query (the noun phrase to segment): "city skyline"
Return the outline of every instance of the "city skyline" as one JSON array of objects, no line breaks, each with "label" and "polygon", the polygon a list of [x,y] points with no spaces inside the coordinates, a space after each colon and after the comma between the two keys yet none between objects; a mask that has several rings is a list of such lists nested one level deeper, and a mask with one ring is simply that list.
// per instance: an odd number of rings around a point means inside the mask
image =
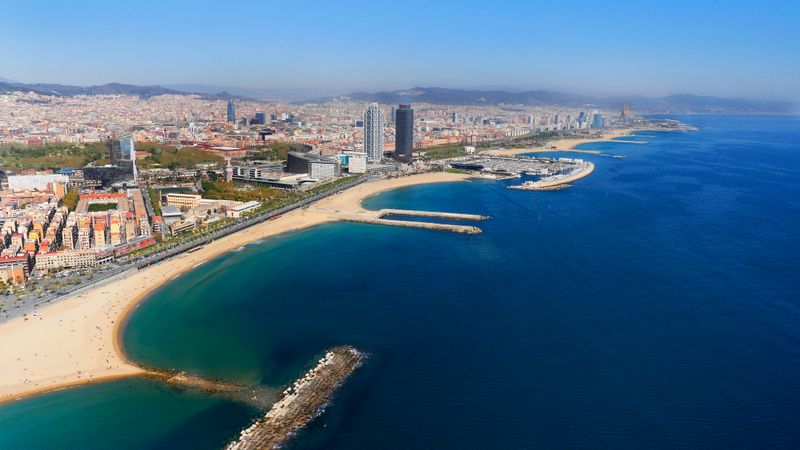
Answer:
[{"label": "city skyline", "polygon": [[[36,21],[22,20],[34,13],[28,5],[3,1],[4,14],[0,19],[0,49],[5,53],[0,77],[26,83],[39,82],[88,85],[116,82],[143,85],[199,84],[282,91],[302,90],[329,95],[424,86],[443,86],[457,88],[547,89],[595,95],[666,95],[676,93],[767,99],[800,100],[796,79],[800,77],[800,62],[794,45],[800,38],[794,24],[800,16],[800,7],[782,1],[760,6],[742,2],[727,3],[723,9],[713,2],[660,5],[632,5],[610,2],[599,8],[589,2],[535,5],[513,1],[490,9],[477,2],[441,3],[426,6],[413,2],[401,5],[320,3],[301,11],[289,5],[244,4],[210,16],[201,3],[192,8],[144,2],[137,7],[141,12],[158,9],[159,14],[145,14],[142,20],[117,21],[122,7],[91,2],[66,5],[46,1],[37,5]],[[245,45],[230,45],[216,36],[223,23],[237,23],[234,30]],[[410,29],[399,44],[388,30]],[[253,57],[267,51],[270,58]],[[379,37],[364,41],[366,34]]]}]

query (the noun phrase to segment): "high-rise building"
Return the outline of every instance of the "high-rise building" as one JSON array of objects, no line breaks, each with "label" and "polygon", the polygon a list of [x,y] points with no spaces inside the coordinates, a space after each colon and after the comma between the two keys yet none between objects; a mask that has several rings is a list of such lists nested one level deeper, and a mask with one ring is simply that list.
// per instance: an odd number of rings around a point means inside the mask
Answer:
[{"label": "high-rise building", "polygon": [[105,155],[108,159],[110,164],[115,165],[119,162],[124,160],[121,145],[121,141],[116,139],[111,139],[109,138],[107,142],[106,155]]},{"label": "high-rise building", "polygon": [[451,113],[451,122],[453,123],[457,123],[458,119],[458,114],[456,112],[452,112],[454,113]]},{"label": "high-rise building", "polygon": [[383,111],[378,106],[376,102],[369,106],[364,114],[364,150],[367,154],[368,159],[372,161],[379,161],[383,158],[384,144],[384,131],[385,119]]},{"label": "high-rise building", "polygon": [[395,132],[395,158],[404,162],[410,162],[413,155],[414,117],[413,116],[414,112],[410,104],[400,104],[396,111]]},{"label": "high-rise building", "polygon": [[396,123],[396,107],[392,106],[394,107],[391,107],[391,123]]},{"label": "high-rise building", "polygon": [[594,128],[602,128],[604,125],[604,123],[602,115],[598,113],[594,113],[592,118],[591,127]]},{"label": "high-rise building", "polygon": [[106,143],[105,156],[109,161],[109,165],[99,166],[88,166],[84,168],[84,177],[87,180],[100,181],[105,185],[115,182],[134,180],[138,179],[135,163],[135,145],[133,139],[128,137],[120,139],[114,139],[108,138]]},{"label": "high-rise building", "polygon": [[623,106],[621,115],[622,114],[622,119],[627,119],[631,118],[630,109],[629,110],[629,105],[628,103],[624,103]]},{"label": "high-rise building", "polygon": [[232,100],[229,100],[227,104],[227,121],[230,123],[235,123],[235,108],[234,104]]},{"label": "high-rise building", "polygon": [[257,124],[265,124],[266,122],[266,114],[263,112],[256,112],[255,115],[255,117]]},{"label": "high-rise building", "polygon": [[127,137],[119,140],[119,144],[123,159],[130,161],[132,168],[134,180],[138,180],[138,174],[136,166],[135,142],[131,137]]}]

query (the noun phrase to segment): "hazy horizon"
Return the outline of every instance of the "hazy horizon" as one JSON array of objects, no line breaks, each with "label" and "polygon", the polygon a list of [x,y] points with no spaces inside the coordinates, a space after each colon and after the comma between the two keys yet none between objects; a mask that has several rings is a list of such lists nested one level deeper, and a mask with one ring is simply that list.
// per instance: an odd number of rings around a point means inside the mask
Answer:
[{"label": "hazy horizon", "polygon": [[757,5],[742,1],[724,3],[724,9],[714,2],[680,2],[667,5],[646,5],[609,2],[600,7],[588,1],[534,5],[514,0],[490,9],[478,1],[426,3],[420,1],[386,4],[362,1],[313,3],[302,9],[291,5],[244,2],[222,9],[209,2],[197,1],[191,7],[147,1],[136,3],[136,8],[94,1],[64,4],[47,0],[32,5],[0,0],[0,50],[4,55],[0,77],[24,83],[51,83],[83,86],[116,83],[140,85],[209,85],[247,90],[320,92],[325,95],[396,90],[425,85],[458,89],[551,90],[597,96],[637,96],[658,97],[677,93],[770,100],[800,101],[800,58],[795,44],[800,41],[800,31],[794,25],[800,18],[800,5],[777,2]]}]

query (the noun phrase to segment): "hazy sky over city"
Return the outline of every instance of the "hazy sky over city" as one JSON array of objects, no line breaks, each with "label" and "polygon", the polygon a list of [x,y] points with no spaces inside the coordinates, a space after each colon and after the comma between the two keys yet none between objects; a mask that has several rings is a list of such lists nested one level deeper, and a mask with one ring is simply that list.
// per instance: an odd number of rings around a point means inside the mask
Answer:
[{"label": "hazy sky over city", "polygon": [[0,1],[0,77],[23,82],[44,82],[84,85],[117,82],[136,84],[206,84],[254,88],[290,89],[294,88],[339,91],[394,89],[421,86],[467,88],[550,89],[596,94],[659,95],[682,92],[711,95],[800,100],[800,1],[555,1],[415,1],[190,1]]}]

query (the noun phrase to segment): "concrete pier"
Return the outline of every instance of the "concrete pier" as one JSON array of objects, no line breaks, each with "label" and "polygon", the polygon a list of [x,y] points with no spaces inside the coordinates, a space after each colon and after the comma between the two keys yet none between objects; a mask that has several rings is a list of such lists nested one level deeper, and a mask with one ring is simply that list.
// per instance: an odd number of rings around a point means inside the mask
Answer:
[{"label": "concrete pier", "polygon": [[365,210],[353,211],[318,209],[331,215],[334,219],[343,221],[381,225],[448,231],[463,234],[477,234],[482,233],[481,228],[474,226],[416,221],[385,218],[392,215],[401,216],[426,217],[453,220],[483,221],[488,219],[488,216],[472,214],[394,209],[382,209],[377,211]]},{"label": "concrete pier", "polygon": [[460,220],[482,221],[487,219],[490,217],[481,215],[457,213],[425,211],[409,210],[393,209],[382,209],[378,211],[378,217],[382,218],[388,215],[401,215],[406,216],[429,217]]},{"label": "concrete pier", "polygon": [[479,234],[483,231],[479,227],[473,226],[446,224],[435,223],[385,219],[372,216],[354,215],[342,216],[340,219],[345,221],[363,223],[411,228],[417,228],[437,230],[448,231],[464,234]]}]

